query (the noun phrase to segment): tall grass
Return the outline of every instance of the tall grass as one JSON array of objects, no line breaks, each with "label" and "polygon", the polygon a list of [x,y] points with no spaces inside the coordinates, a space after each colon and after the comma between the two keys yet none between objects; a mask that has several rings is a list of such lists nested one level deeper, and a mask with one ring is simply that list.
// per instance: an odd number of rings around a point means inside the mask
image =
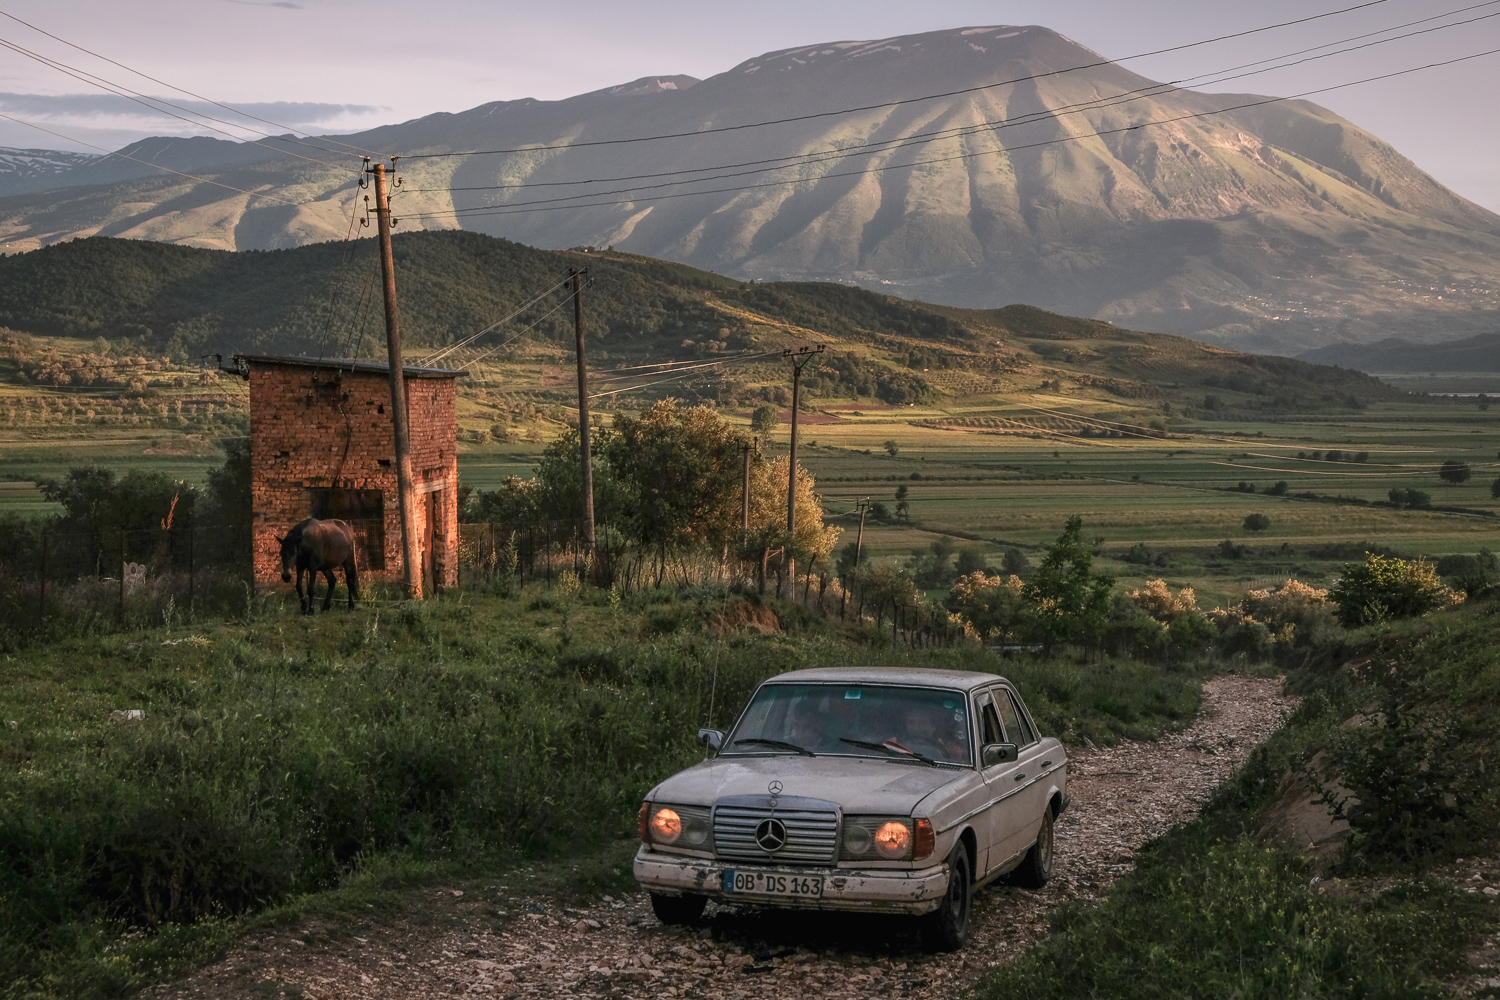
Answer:
[{"label": "tall grass", "polygon": [[[249,621],[76,638],[4,661],[9,680],[0,700],[0,969],[0,995],[106,995],[149,980],[173,956],[196,954],[224,919],[330,885],[382,858],[468,858],[485,861],[589,853],[630,832],[642,793],[662,777],[702,757],[693,737],[699,725],[728,726],[760,680],[781,671],[809,666],[878,662],[987,669],[1009,673],[1031,697],[1044,730],[1109,737],[1147,734],[1189,717],[1196,706],[1196,679],[1130,664],[1002,663],[980,650],[879,651],[810,621],[796,634],[711,634],[702,623],[731,600],[755,600],[701,588],[631,597],[531,589],[512,599],[454,597],[420,606],[397,604],[312,617],[262,607]],[[113,721],[118,709],[141,709],[141,721]]]}]

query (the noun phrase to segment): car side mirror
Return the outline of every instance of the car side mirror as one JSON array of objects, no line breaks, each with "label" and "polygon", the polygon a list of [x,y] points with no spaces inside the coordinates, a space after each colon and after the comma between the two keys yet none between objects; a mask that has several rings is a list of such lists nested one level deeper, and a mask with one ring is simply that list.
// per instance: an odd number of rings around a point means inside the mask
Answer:
[{"label": "car side mirror", "polygon": [[716,753],[721,750],[725,734],[721,731],[706,728],[698,730],[697,739],[700,746],[710,749]]},{"label": "car side mirror", "polygon": [[1019,751],[1017,744],[1009,743],[999,743],[982,746],[981,755],[982,766],[986,768],[996,765],[1018,761]]}]

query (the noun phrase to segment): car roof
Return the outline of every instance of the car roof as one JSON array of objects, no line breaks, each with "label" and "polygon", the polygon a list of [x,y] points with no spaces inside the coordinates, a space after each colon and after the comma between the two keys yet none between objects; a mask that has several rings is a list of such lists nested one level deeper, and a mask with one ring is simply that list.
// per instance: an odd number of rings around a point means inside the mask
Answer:
[{"label": "car roof", "polygon": [[766,683],[806,682],[869,683],[949,688],[967,691],[1006,680],[999,675],[970,671],[944,669],[863,666],[859,667],[817,668],[798,670],[781,674],[769,679]]}]

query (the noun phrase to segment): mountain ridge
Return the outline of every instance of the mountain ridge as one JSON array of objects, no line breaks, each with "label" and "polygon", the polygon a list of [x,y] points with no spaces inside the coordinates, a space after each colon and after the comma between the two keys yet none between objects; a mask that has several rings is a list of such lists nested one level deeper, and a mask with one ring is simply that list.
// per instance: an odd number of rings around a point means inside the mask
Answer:
[{"label": "mountain ridge", "polygon": [[[1500,218],[1441,186],[1388,144],[1312,102],[1168,89],[1115,64],[1055,73],[1104,58],[1045,27],[976,27],[874,40],[821,43],[767,52],[707,78],[654,76],[552,102],[521,98],[330,138],[383,153],[402,153],[406,183],[396,208],[407,226],[468,229],[542,247],[606,246],[758,280],[833,280],[976,309],[1018,302],[1248,349],[1293,354],[1328,343],[1404,336],[1423,342],[1492,330],[1500,311]],[[296,195],[298,208],[139,172],[101,183],[0,197],[0,237],[16,250],[94,233],[234,249],[270,249],[340,239],[350,230],[355,162],[328,167],[183,141],[150,148],[148,157],[235,187]],[[520,203],[598,192],[575,206]],[[599,181],[665,170],[673,174],[657,181]],[[105,180],[123,168],[98,166],[77,176]],[[443,155],[478,149],[516,150],[498,155]],[[738,177],[713,180],[717,168],[735,164]],[[800,120],[740,129],[768,117]],[[651,142],[620,142],[644,135],[678,137]]]}]

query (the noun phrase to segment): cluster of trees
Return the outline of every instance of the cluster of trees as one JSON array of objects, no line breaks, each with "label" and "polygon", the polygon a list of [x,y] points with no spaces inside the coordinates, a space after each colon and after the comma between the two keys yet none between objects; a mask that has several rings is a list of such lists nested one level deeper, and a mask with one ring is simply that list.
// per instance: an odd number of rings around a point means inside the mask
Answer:
[{"label": "cluster of trees", "polygon": [[[707,406],[682,407],[669,398],[636,415],[616,414],[612,427],[598,429],[592,438],[595,518],[640,548],[661,554],[702,547],[764,561],[773,550],[785,551],[789,461],[784,457],[771,462],[753,453],[750,460],[749,533],[742,532],[742,482],[744,454],[750,440]],[[462,519],[473,522],[515,523],[577,519],[582,508],[580,444],[577,429],[569,429],[545,449],[533,479],[507,478],[497,490],[471,492],[465,501]],[[812,476],[802,467],[797,468],[797,532],[791,546],[800,564],[826,562],[841,529],[825,525]]]}]

